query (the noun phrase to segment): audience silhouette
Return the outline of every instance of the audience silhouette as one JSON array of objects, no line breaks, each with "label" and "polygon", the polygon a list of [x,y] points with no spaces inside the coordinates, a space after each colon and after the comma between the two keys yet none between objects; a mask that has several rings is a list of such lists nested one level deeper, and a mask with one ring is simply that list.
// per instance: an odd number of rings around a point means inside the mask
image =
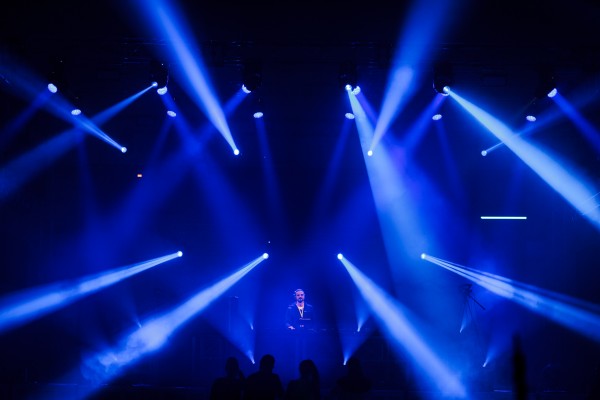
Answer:
[{"label": "audience silhouette", "polygon": [[596,368],[594,372],[594,374],[591,386],[589,389],[585,398],[587,400],[600,400],[600,363]]},{"label": "audience silhouette", "polygon": [[260,359],[259,371],[249,375],[246,381],[244,400],[273,400],[283,398],[284,394],[283,386],[280,379],[279,375],[273,372],[275,364],[275,359],[273,355],[267,354]]},{"label": "audience silhouette", "polygon": [[516,400],[524,400],[528,397],[528,392],[526,376],[526,361],[525,354],[522,347],[520,336],[515,334],[513,337],[513,381],[514,387],[513,391]]},{"label": "audience silhouette", "polygon": [[241,400],[244,388],[245,380],[244,373],[240,370],[237,358],[233,357],[229,357],[226,361],[225,367],[226,375],[215,379],[211,387],[210,396],[210,400]]},{"label": "audience silhouette", "polygon": [[320,400],[321,397],[320,392],[320,382],[318,370],[315,364],[311,359],[300,361],[299,368],[300,377],[289,382],[285,395],[285,400]]},{"label": "audience silhouette", "polygon": [[367,399],[371,391],[372,385],[371,381],[364,374],[360,360],[356,357],[350,357],[346,364],[346,375],[338,379],[334,387],[331,392],[331,398],[341,400],[358,400]]}]

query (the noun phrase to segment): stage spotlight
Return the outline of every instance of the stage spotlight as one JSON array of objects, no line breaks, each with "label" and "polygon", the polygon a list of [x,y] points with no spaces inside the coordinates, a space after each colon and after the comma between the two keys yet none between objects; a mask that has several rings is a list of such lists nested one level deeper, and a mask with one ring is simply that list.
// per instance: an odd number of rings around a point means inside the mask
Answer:
[{"label": "stage spotlight", "polygon": [[341,254],[340,252],[337,256],[338,260],[342,260],[343,258],[342,252]]},{"label": "stage spotlight", "polygon": [[454,83],[454,79],[452,66],[448,63],[438,63],[434,66],[433,79],[433,87],[436,92],[445,96],[449,95],[449,87]]},{"label": "stage spotlight", "polygon": [[345,114],[345,117],[350,120],[353,120],[355,117],[353,113],[348,112],[348,113]]},{"label": "stage spotlight", "polygon": [[486,155],[487,157],[487,150],[482,150],[481,153],[481,155],[485,157]]},{"label": "stage spotlight", "polygon": [[150,66],[150,76],[153,87],[157,87],[157,92],[160,96],[166,94],[168,90],[167,87],[169,80],[169,69],[167,63],[157,61],[153,61]]},{"label": "stage spotlight", "polygon": [[440,114],[436,114],[432,116],[432,120],[437,121],[441,119],[442,119],[442,115]]},{"label": "stage spotlight", "polygon": [[178,251],[177,254],[178,257],[182,257],[183,254],[182,251]]},{"label": "stage spotlight", "polygon": [[269,254],[268,253],[264,253],[262,257],[264,258],[262,259],[268,259],[269,258]]},{"label": "stage spotlight", "polygon": [[161,99],[163,103],[165,106],[166,112],[169,117],[174,118],[177,116],[177,106],[175,103],[175,99],[171,91],[171,95],[166,96],[162,96]]},{"label": "stage spotlight", "polygon": [[259,119],[263,117],[264,114],[263,113],[259,111],[260,112],[255,112],[253,115],[253,116],[255,119]]},{"label": "stage spotlight", "polygon": [[242,90],[246,93],[250,93],[256,91],[261,86],[262,82],[262,68],[260,62],[256,61],[247,61],[243,66],[242,77],[243,83]]},{"label": "stage spotlight", "polygon": [[356,86],[352,91],[352,92],[354,95],[358,95],[361,91],[361,88],[358,86]]},{"label": "stage spotlight", "polygon": [[77,116],[83,113],[82,112],[80,105],[81,105],[81,99],[76,95],[69,91],[68,92],[63,90],[62,93],[65,98],[70,106],[71,107],[70,111],[70,115]]},{"label": "stage spotlight", "polygon": [[539,101],[537,98],[534,98],[527,106],[524,113],[526,121],[531,122],[535,122],[540,112]]},{"label": "stage spotlight", "polygon": [[424,260],[426,258],[426,254],[424,253],[422,253],[420,257],[422,257],[420,258]]},{"label": "stage spotlight", "polygon": [[48,84],[47,89],[52,93],[56,93],[59,89],[65,93],[67,89],[67,85],[65,75],[65,64],[64,60],[60,57],[55,57],[50,60],[50,70],[48,74]]},{"label": "stage spotlight", "polygon": [[[339,78],[339,82],[341,87],[348,91],[353,91],[353,89],[358,88],[359,93],[360,91],[357,85],[358,76],[357,72],[356,63],[349,61],[345,61],[340,65]],[[357,93],[352,92],[356,95]]]},{"label": "stage spotlight", "polygon": [[125,147],[121,147],[121,151],[122,153],[126,153],[127,152],[127,148]]},{"label": "stage spotlight", "polygon": [[549,68],[544,68],[539,74],[539,81],[537,89],[535,94],[536,98],[540,99],[546,97],[553,97],[557,94],[556,86],[556,82],[553,70]]},{"label": "stage spotlight", "polygon": [[368,150],[367,154],[370,158],[373,154],[373,151],[372,150]]},{"label": "stage spotlight", "polygon": [[235,154],[233,155],[237,155],[236,156],[240,154],[240,151],[238,149],[234,149],[233,153]]}]

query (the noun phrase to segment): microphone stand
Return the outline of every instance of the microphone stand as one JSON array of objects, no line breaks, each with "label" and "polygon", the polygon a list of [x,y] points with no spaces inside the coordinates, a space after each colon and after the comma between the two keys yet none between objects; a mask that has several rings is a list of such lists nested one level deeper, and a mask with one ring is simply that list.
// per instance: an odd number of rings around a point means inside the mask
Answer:
[{"label": "microphone stand", "polygon": [[[476,320],[474,310],[471,305],[470,300],[483,310],[487,309],[472,295],[472,284],[461,285],[461,289],[464,296],[464,304],[463,319],[461,329],[461,334],[467,326],[472,324],[472,329],[466,332],[465,340],[471,342],[466,347],[474,363],[473,365],[481,365],[479,359],[484,357],[483,348],[483,339]],[[476,373],[477,368],[469,368],[473,376],[469,379],[478,380],[483,378]]]},{"label": "microphone stand", "polygon": [[464,291],[468,299],[470,298],[476,304],[484,310],[486,310],[486,309],[472,294],[472,284],[467,284],[466,290],[465,288]]}]

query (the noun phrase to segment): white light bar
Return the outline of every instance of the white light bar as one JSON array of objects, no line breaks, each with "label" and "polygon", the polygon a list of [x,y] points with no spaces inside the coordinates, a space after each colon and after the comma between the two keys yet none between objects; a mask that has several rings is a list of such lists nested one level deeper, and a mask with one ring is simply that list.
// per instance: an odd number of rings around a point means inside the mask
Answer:
[{"label": "white light bar", "polygon": [[484,220],[525,220],[528,218],[525,216],[481,216],[481,219]]}]

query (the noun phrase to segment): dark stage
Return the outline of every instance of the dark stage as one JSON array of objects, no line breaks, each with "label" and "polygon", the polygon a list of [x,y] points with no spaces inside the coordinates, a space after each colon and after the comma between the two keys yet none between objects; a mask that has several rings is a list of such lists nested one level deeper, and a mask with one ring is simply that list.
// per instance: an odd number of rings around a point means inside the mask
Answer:
[{"label": "dark stage", "polygon": [[[246,376],[257,370],[260,357],[272,353],[284,385],[298,376],[298,362],[312,358],[319,368],[323,398],[345,371],[344,362],[354,354],[372,383],[371,399],[584,399],[600,382],[600,272],[600,5],[593,1],[461,1],[285,2],[112,0],[88,3],[66,2],[19,2],[3,6],[0,18],[0,227],[3,258],[0,264],[0,389],[1,399],[207,399],[212,381],[223,374],[226,358],[236,356]],[[315,310],[315,326],[304,334],[284,329],[285,311],[299,287]],[[47,90],[48,79],[58,82],[56,94]],[[164,96],[156,92],[164,82],[169,90]],[[71,106],[79,106],[81,115],[71,115]]]}]

